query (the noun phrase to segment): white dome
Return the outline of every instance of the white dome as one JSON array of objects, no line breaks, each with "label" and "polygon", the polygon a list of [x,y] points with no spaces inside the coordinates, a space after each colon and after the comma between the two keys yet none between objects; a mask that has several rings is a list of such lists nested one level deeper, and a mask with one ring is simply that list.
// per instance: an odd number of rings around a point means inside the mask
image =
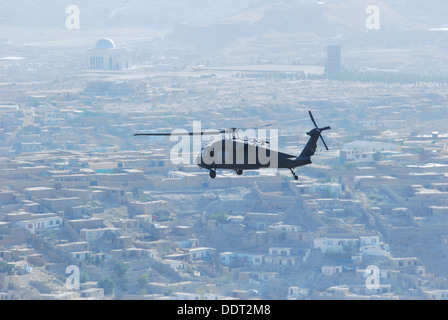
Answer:
[{"label": "white dome", "polygon": [[107,38],[103,38],[103,39],[98,40],[96,44],[95,49],[115,49],[115,44],[111,39]]}]

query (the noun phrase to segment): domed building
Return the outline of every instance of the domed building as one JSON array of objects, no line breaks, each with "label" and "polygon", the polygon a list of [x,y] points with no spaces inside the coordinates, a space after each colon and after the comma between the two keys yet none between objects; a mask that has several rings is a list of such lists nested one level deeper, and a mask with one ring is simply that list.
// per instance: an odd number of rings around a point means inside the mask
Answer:
[{"label": "domed building", "polygon": [[102,50],[110,49],[114,49],[116,48],[115,44],[112,39],[107,38],[102,39],[98,40],[95,46],[95,49],[104,49]]},{"label": "domed building", "polygon": [[98,40],[94,48],[88,50],[88,63],[89,69],[96,70],[120,70],[127,69],[131,67],[131,63],[130,59],[126,54],[124,50],[116,48],[114,41],[108,38],[104,38]]}]

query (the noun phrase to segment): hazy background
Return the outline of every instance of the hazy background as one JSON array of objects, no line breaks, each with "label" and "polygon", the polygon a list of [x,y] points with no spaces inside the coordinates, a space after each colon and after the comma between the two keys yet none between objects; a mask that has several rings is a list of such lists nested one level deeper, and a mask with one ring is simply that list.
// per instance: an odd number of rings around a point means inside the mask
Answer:
[{"label": "hazy background", "polygon": [[[343,68],[358,70],[364,68],[390,68],[426,74],[447,74],[448,24],[446,17],[448,2],[444,0],[421,1],[417,0],[337,0],[325,1],[303,0],[286,1],[242,0],[210,1],[205,0],[183,1],[166,0],[160,1],[85,1],[44,1],[19,0],[15,1],[0,1],[0,42],[2,55],[14,54],[15,48],[27,46],[47,47],[49,51],[64,48],[66,54],[71,55],[76,48],[84,50],[95,45],[96,40],[102,37],[111,37],[120,47],[132,43],[128,49],[138,50],[135,42],[153,44],[155,49],[167,48],[178,50],[177,55],[190,55],[193,61],[223,64],[242,63],[322,64],[325,57],[325,45],[332,43],[341,44]],[[368,16],[365,9],[371,4],[380,7],[380,30],[367,30],[365,23]],[[76,5],[80,11],[80,30],[69,30],[65,27],[68,15],[65,10],[70,5]],[[154,53],[146,51],[147,56]]]}]

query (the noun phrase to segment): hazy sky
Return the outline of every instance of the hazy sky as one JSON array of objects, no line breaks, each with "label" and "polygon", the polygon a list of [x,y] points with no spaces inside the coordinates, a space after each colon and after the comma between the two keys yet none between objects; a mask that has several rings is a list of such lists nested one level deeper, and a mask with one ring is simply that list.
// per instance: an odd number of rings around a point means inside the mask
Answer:
[{"label": "hazy sky", "polygon": [[[48,1],[16,0],[12,1],[0,1],[0,41],[19,46],[93,46],[98,38],[110,37],[120,44],[130,41],[150,41],[157,37],[177,45],[180,49],[193,48],[204,54],[215,54],[230,58],[243,56],[247,60],[281,60],[289,62],[295,60],[308,64],[321,63],[325,45],[336,41],[343,46],[343,58],[356,68],[376,66],[383,68],[405,68],[409,65],[418,67],[423,71],[444,73],[448,64],[446,52],[448,48],[448,22],[445,17],[448,10],[448,0],[335,0],[328,1],[306,0],[228,0],[224,1],[204,0],[173,0],[151,1],[123,0],[106,1],[68,0]],[[375,65],[374,60],[388,60]]]},{"label": "hazy sky", "polygon": [[[119,0],[108,1],[66,0],[41,1],[31,0],[2,0],[0,4],[0,22],[1,26],[58,27],[64,27],[65,11],[68,6],[75,6],[79,8],[83,27],[111,27],[115,26],[130,27],[135,25],[159,27],[166,27],[176,23],[211,23],[241,15],[240,19],[257,19],[256,15],[277,12],[288,12],[296,15],[296,19],[307,19],[310,25],[313,19],[299,13],[324,11],[331,19],[335,19],[335,23],[345,23],[359,14],[362,19],[365,12],[356,12],[372,4],[380,7],[384,16],[393,19],[407,19],[412,24],[424,23],[433,27],[447,25],[446,14],[448,10],[448,2],[444,0],[431,0],[427,1],[413,0],[339,0],[324,1],[308,0],[273,1],[263,0],[228,0],[224,1],[204,0],[169,0],[153,1]],[[395,23],[391,20],[389,24]]]}]

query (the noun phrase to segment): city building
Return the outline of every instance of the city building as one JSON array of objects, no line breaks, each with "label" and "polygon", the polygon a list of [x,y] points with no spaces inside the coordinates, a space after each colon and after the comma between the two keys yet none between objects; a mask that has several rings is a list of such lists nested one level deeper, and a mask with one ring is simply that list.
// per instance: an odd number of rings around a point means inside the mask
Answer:
[{"label": "city building", "polygon": [[330,78],[331,78],[339,75],[341,71],[341,49],[340,45],[327,45],[326,51],[327,57],[326,55],[325,74]]}]

